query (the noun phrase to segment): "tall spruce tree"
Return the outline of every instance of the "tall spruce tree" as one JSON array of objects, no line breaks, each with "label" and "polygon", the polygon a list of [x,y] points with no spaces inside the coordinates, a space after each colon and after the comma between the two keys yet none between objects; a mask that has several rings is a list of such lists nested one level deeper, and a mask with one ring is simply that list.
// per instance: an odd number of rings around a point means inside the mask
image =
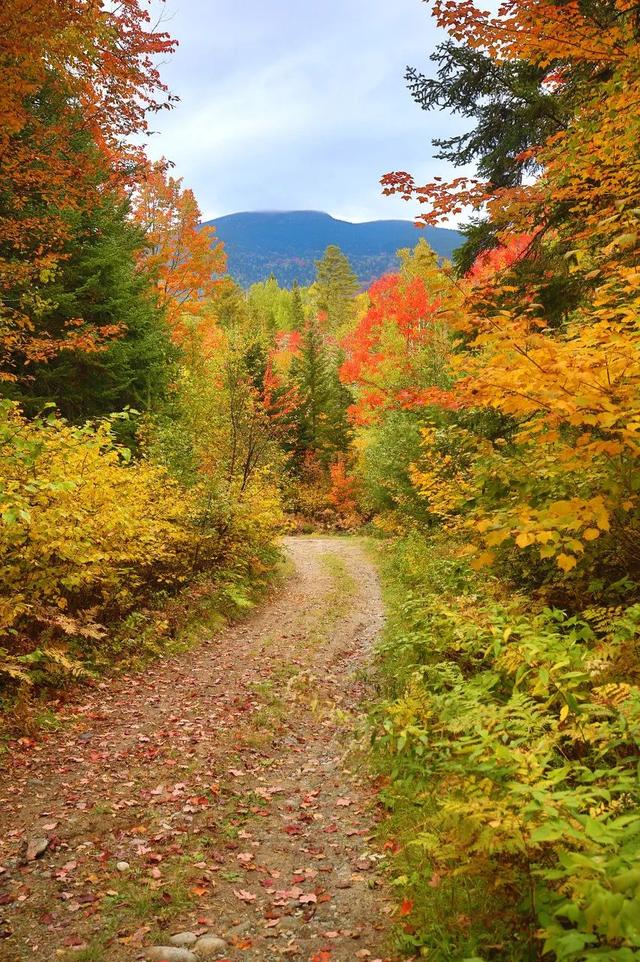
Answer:
[{"label": "tall spruce tree", "polygon": [[329,245],[326,250],[321,260],[316,262],[316,276],[317,304],[320,311],[326,313],[330,330],[335,330],[345,324],[352,315],[354,299],[359,290],[359,283],[346,255],[336,245]]},{"label": "tall spruce tree", "polygon": [[300,290],[297,284],[294,284],[291,297],[291,329],[303,333],[305,324],[305,316],[304,307]]},{"label": "tall spruce tree", "polygon": [[[575,106],[579,86],[573,82],[563,85],[562,91],[543,83],[552,65],[542,68],[524,61],[498,62],[481,51],[448,40],[438,45],[430,59],[436,66],[436,76],[429,77],[414,68],[408,68],[405,77],[412,97],[424,110],[445,109],[472,121],[471,130],[447,139],[437,138],[433,140],[437,158],[445,160],[456,166],[475,165],[479,175],[497,187],[517,186],[527,175],[536,174],[535,160],[522,160],[522,154],[529,148],[546,141],[549,136],[564,127]],[[466,241],[453,255],[460,274],[468,270],[478,253],[496,245],[495,235],[488,222],[477,218],[462,230]]]},{"label": "tall spruce tree", "polygon": [[346,411],[353,400],[350,393],[341,382],[338,373],[338,355],[329,342],[318,319],[313,317],[304,322],[300,352],[292,363],[291,378],[298,390],[299,403],[293,419],[295,438],[293,449],[294,460],[299,467],[303,462],[307,453],[311,453],[325,470],[337,453],[346,451],[350,438],[350,430]]},{"label": "tall spruce tree", "polygon": [[3,392],[19,400],[28,415],[52,400],[65,417],[78,421],[119,411],[128,406],[143,410],[153,408],[164,394],[177,353],[157,302],[154,279],[137,263],[145,242],[144,234],[128,217],[128,203],[104,190],[100,203],[84,210],[68,211],[65,216],[73,223],[65,255],[53,276],[42,288],[37,319],[37,332],[57,339],[78,319],[91,326],[121,325],[122,333],[98,351],[63,350],[46,362],[18,365],[15,369],[17,381],[3,383]]}]

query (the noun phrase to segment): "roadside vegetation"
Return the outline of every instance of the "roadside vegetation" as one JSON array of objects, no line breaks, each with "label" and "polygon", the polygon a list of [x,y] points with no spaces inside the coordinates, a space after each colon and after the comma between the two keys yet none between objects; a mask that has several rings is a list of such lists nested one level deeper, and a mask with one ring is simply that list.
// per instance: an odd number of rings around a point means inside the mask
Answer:
[{"label": "roadside vegetation", "polygon": [[[640,729],[639,580],[640,274],[640,36],[637,7],[623,1],[558,4],[545,0],[511,0],[496,17],[466,2],[434,3],[432,13],[450,37],[435,50],[433,76],[409,69],[409,91],[426,110],[442,105],[469,119],[469,133],[436,143],[439,156],[478,174],[419,186],[405,171],[386,174],[383,189],[421,204],[423,222],[471,216],[453,264],[441,263],[423,240],[398,254],[398,268],[362,291],[346,256],[329,246],[309,287],[282,289],[273,278],[243,290],[226,273],[225,251],[168,162],[152,163],[132,143],[146,133],[149,115],[172,101],[152,63],[174,47],[170,37],[151,28],[143,0],[104,9],[74,2],[12,2],[0,10],[0,30],[9,53],[0,73],[0,94],[6,119],[0,134],[0,519],[0,692],[5,718],[24,721],[31,701],[132,659],[171,650],[189,609],[205,596],[242,611],[272,577],[281,531],[354,530],[366,525],[378,533],[390,618],[378,655],[381,701],[372,710],[373,762],[380,777],[383,845],[392,856],[398,947],[415,957],[473,962],[631,962],[640,953]],[[264,689],[265,715],[281,711]]]}]

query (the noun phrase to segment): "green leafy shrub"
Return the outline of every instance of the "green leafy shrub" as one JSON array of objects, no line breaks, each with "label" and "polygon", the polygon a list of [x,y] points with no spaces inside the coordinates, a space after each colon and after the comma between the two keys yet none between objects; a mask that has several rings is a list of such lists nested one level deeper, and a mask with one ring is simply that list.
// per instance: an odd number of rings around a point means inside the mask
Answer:
[{"label": "green leafy shrub", "polygon": [[405,896],[399,943],[434,960],[478,958],[514,962],[542,958],[572,962],[635,959],[640,951],[640,690],[637,683],[640,606],[591,610],[578,617],[555,609],[534,610],[520,596],[503,597],[501,582],[471,571],[457,556],[459,545],[413,536],[389,550],[385,567],[390,611],[389,627],[379,653],[388,696],[375,714],[375,754],[388,779],[382,798],[390,812],[388,846],[395,851],[396,882]]}]

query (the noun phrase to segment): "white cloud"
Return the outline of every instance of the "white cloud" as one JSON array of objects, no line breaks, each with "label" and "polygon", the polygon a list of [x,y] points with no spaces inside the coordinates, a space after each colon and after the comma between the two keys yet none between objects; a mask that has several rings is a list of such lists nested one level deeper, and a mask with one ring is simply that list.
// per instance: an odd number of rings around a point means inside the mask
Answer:
[{"label": "white cloud", "polygon": [[270,0],[169,0],[166,26],[180,41],[178,52],[163,72],[169,85],[183,98],[174,112],[159,115],[155,125],[160,133],[149,141],[153,156],[166,155],[176,163],[176,171],[195,192],[207,218],[236,210],[314,208],[360,220],[375,217],[414,217],[415,207],[380,195],[379,177],[389,169],[409,169],[419,178],[442,172],[442,163],[430,160],[430,135],[448,133],[458,125],[445,115],[430,120],[412,101],[402,79],[407,63],[424,68],[437,37],[426,7],[418,0]]}]

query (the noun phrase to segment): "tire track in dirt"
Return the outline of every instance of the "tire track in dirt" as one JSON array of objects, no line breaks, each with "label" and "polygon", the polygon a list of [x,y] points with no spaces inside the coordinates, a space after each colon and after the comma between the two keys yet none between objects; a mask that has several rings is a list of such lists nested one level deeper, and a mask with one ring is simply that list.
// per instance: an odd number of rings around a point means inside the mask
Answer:
[{"label": "tire track in dirt", "polygon": [[[272,598],[243,623],[231,626],[186,653],[99,685],[66,710],[62,729],[10,755],[0,785],[0,959],[7,962],[70,960],[81,962],[123,962],[144,957],[149,947],[180,931],[223,938],[227,944],[213,958],[253,962],[283,962],[287,959],[320,962],[385,959],[386,904],[377,870],[378,856],[367,843],[373,827],[372,793],[364,777],[353,771],[352,737],[367,690],[366,677],[371,648],[383,618],[378,580],[359,538],[285,538],[295,572]],[[40,838],[49,842],[43,857],[24,863],[25,845]]]}]

